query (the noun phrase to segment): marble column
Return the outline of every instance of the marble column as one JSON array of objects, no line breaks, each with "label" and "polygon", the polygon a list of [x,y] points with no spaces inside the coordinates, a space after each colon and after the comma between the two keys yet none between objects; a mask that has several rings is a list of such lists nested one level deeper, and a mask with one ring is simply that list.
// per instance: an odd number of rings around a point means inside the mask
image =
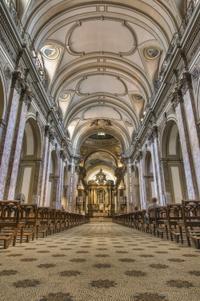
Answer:
[{"label": "marble column", "polygon": [[4,130],[5,130],[6,125],[4,120],[2,119],[0,119],[0,145],[2,140]]},{"label": "marble column", "polygon": [[[53,146],[52,145],[54,138],[53,134],[52,136],[50,129],[47,134],[48,136],[47,150],[46,163],[44,182],[43,199],[43,205],[46,206],[50,206],[51,200],[50,200],[48,195],[49,191],[49,180],[51,164],[51,154]],[[54,183],[53,181],[54,189],[55,187]],[[50,196],[51,198],[51,193]]]},{"label": "marble column", "polygon": [[69,180],[69,188],[68,193],[69,207],[70,211],[73,211],[75,208],[76,199],[75,197],[76,195],[78,178],[76,174],[76,163],[75,158],[72,158],[70,171]]},{"label": "marble column", "polygon": [[30,105],[31,99],[29,95],[29,91],[27,89],[22,96],[21,94],[21,99],[20,99],[18,108],[16,124],[15,126],[11,152],[10,155],[8,172],[7,173],[7,180],[5,189],[4,194],[4,199],[14,199],[15,197],[15,193],[18,175],[22,147],[25,128],[26,120],[27,113]]},{"label": "marble column", "polygon": [[147,205],[147,201],[146,184],[144,174],[144,170],[143,157],[142,153],[141,153],[138,159],[138,167],[139,175],[140,191],[140,195],[141,209],[146,209]]},{"label": "marble column", "polygon": [[41,184],[39,188],[40,200],[40,206],[44,206],[45,204],[46,195],[48,184],[48,178],[47,180],[49,162],[50,156],[50,144],[49,131],[49,127],[50,126],[46,125],[44,133],[43,147],[42,154],[42,166],[40,176],[41,181],[40,179]]},{"label": "marble column", "polygon": [[158,137],[158,131],[156,126],[153,130],[151,139],[152,145],[151,143],[152,157],[154,169],[154,179],[156,192],[158,200],[161,205],[165,205],[166,203],[164,189],[164,177],[161,164],[160,147]]},{"label": "marble column", "polygon": [[181,88],[184,106],[184,109],[186,113],[185,116],[185,120],[187,124],[188,132],[188,138],[191,148],[191,152],[193,159],[194,168],[198,190],[198,197],[200,194],[200,143],[200,139],[198,130],[197,125],[197,118],[195,104],[194,96],[191,77],[190,73],[186,72],[185,72],[183,76],[182,85],[182,90]]},{"label": "marble column", "polygon": [[14,72],[11,86],[11,90],[10,92],[7,112],[6,127],[4,133],[2,137],[1,145],[0,158],[0,198],[1,200],[4,196],[4,192],[6,183],[6,179],[9,166],[9,160],[11,152],[14,133],[15,126],[16,122],[19,103],[19,100],[21,96],[22,88],[22,83],[21,74],[18,72]]},{"label": "marble column", "polygon": [[133,200],[133,185],[134,187],[133,181],[134,183],[133,179],[132,166],[131,159],[128,159],[127,164],[127,212],[132,211],[134,207],[135,204],[133,202],[134,198]]},{"label": "marble column", "polygon": [[196,179],[194,163],[193,161],[191,147],[189,139],[188,128],[186,121],[186,114],[184,105],[182,92],[178,89],[174,94],[174,105],[177,119],[177,123],[179,131],[180,141],[182,150],[184,167],[186,181],[187,187],[187,194],[189,199],[198,199],[198,188]]},{"label": "marble column", "polygon": [[56,204],[56,208],[61,208],[61,200],[63,193],[63,189],[64,173],[64,158],[62,152],[60,152],[60,163],[59,176],[58,191]]}]

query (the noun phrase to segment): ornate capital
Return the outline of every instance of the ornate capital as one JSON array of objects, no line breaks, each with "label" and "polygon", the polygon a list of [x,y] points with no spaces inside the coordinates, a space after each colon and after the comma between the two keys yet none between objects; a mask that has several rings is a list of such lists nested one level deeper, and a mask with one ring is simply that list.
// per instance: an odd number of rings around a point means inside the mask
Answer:
[{"label": "ornate capital", "polygon": [[183,97],[189,89],[190,90],[192,86],[191,75],[190,73],[186,71],[187,72],[184,72],[181,80],[180,81],[180,87],[182,94]]},{"label": "ornate capital", "polygon": [[192,71],[191,76],[194,81],[198,81],[200,77],[200,67],[199,66],[195,66],[195,67]]},{"label": "ornate capital", "polygon": [[46,125],[45,126],[45,136],[47,136],[49,134],[50,128],[49,124],[48,124]]},{"label": "ornate capital", "polygon": [[63,148],[61,148],[60,151],[60,158],[63,160],[65,160],[65,152]]},{"label": "ornate capital", "polygon": [[13,72],[12,79],[12,87],[14,90],[15,88],[19,95],[21,93],[23,88],[24,88],[23,83],[23,78],[22,80],[21,72],[18,70],[17,70]]},{"label": "ornate capital", "polygon": [[21,91],[22,95],[21,100],[24,101],[27,106],[28,111],[29,110],[32,100],[32,93],[29,87],[27,86]]},{"label": "ornate capital", "polygon": [[136,159],[139,163],[140,159],[141,161],[143,157],[143,153],[142,150],[139,150],[136,155]]},{"label": "ornate capital", "polygon": [[176,87],[175,91],[173,92],[172,103],[174,110],[175,110],[179,103],[182,102],[183,102],[183,97],[182,92],[180,88],[181,87]]}]

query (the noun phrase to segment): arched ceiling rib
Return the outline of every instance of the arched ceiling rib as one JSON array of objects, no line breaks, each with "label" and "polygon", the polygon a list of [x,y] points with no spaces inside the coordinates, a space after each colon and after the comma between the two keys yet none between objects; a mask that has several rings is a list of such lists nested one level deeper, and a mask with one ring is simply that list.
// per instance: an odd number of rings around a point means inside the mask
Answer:
[{"label": "arched ceiling rib", "polygon": [[[66,128],[69,134],[74,149],[78,150],[81,141],[91,133],[102,129],[102,121],[110,126],[104,126],[103,130],[111,134],[115,134],[121,142],[124,150],[130,146],[133,132],[139,124],[142,117],[145,113],[145,109],[154,90],[154,83],[171,39],[181,22],[181,18],[176,7],[174,0],[122,0],[93,1],[85,0],[41,0],[32,1],[26,15],[22,20],[26,29],[31,36],[35,48],[42,53],[44,62],[49,78],[49,92],[60,108],[62,112]],[[91,124],[96,122],[96,127],[91,129]]]}]

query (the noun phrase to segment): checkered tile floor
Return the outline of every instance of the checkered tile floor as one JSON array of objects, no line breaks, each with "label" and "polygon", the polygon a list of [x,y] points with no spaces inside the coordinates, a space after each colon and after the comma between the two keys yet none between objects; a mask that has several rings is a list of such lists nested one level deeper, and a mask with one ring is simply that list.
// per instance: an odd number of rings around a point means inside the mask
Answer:
[{"label": "checkered tile floor", "polygon": [[0,301],[118,301],[200,301],[200,251],[193,248],[184,247],[125,227],[110,223],[90,223],[43,239],[9,248],[8,250],[0,250]]}]

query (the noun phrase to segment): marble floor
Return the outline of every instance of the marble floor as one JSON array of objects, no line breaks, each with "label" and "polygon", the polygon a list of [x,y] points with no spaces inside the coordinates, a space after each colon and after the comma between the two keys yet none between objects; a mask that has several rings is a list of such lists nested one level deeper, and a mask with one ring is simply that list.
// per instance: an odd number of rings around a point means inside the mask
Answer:
[{"label": "marble floor", "polygon": [[9,248],[8,250],[0,250],[0,301],[128,301],[200,301],[200,251],[193,248],[180,246],[175,243],[162,240],[116,224],[108,223],[90,223],[43,239]]}]

